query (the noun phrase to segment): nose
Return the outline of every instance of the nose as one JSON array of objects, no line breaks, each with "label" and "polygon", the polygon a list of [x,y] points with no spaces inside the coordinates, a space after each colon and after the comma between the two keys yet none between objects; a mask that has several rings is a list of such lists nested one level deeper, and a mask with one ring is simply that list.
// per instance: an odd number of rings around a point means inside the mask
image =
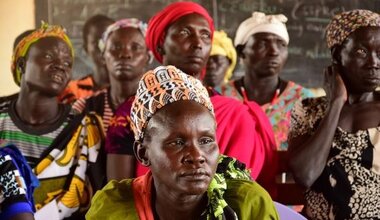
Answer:
[{"label": "nose", "polygon": [[269,54],[273,56],[275,56],[279,55],[279,49],[277,44],[275,43],[271,43],[269,46]]},{"label": "nose", "polygon": [[213,60],[215,59],[209,58],[207,64],[207,68],[210,69],[215,69],[217,66],[216,62]]},{"label": "nose", "polygon": [[204,156],[202,152],[199,147],[195,144],[191,144],[191,145],[187,147],[188,149],[184,158],[184,163],[190,165],[200,165],[204,163],[206,161]]},{"label": "nose", "polygon": [[119,54],[119,58],[131,59],[132,55],[130,51],[131,51],[129,48],[125,47],[123,47],[120,52]]},{"label": "nose", "polygon": [[369,55],[368,63],[368,67],[370,68],[379,69],[380,67],[380,58],[376,52],[375,53],[371,53],[370,57]]},{"label": "nose", "polygon": [[64,60],[57,58],[56,60],[55,58],[53,65],[54,63],[53,68],[57,70],[64,71],[65,69],[65,67],[63,63],[64,63]]},{"label": "nose", "polygon": [[192,38],[190,39],[192,40],[191,45],[193,49],[202,49],[203,45],[203,42],[201,38],[200,34],[193,34]]}]

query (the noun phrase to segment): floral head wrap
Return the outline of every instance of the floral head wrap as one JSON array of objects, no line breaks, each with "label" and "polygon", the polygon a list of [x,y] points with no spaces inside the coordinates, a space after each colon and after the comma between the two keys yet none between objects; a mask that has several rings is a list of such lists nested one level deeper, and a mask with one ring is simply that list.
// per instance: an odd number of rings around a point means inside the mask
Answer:
[{"label": "floral head wrap", "polygon": [[251,36],[257,33],[271,33],[281,37],[288,45],[289,41],[289,37],[287,29],[285,24],[288,20],[286,16],[282,14],[272,15],[267,15],[261,12],[253,12],[251,17],[242,22],[237,29],[235,38],[234,42],[235,46],[242,45],[246,44]]},{"label": "floral head wrap", "polygon": [[13,52],[11,63],[11,69],[15,83],[19,86],[21,79],[21,70],[17,66],[17,60],[21,57],[25,57],[31,45],[39,40],[39,39],[47,37],[56,37],[62,39],[69,47],[71,51],[72,58],[74,59],[74,49],[72,44],[63,27],[55,25],[50,25],[42,21],[41,27],[25,37],[18,43]]},{"label": "floral head wrap", "polygon": [[106,31],[103,33],[102,37],[99,41],[99,43],[98,45],[101,52],[104,52],[105,48],[106,42],[111,33],[120,29],[130,27],[138,29],[142,34],[145,39],[145,35],[146,37],[147,24],[143,22],[138,19],[134,18],[129,18],[125,19],[122,19],[117,21],[111,25],[107,27]]},{"label": "floral head wrap", "polygon": [[146,39],[146,43],[148,47],[153,53],[154,56],[158,62],[162,63],[162,56],[157,50],[157,46],[162,45],[164,40],[167,29],[170,25],[182,17],[194,13],[196,13],[204,17],[207,21],[209,25],[211,32],[211,38],[213,37],[214,27],[213,20],[210,16],[205,8],[198,4],[193,2],[176,2],[171,4],[159,12],[151,18],[148,24],[148,27]]},{"label": "floral head wrap", "polygon": [[357,9],[355,10],[347,11],[340,14],[335,15],[332,19],[326,29],[326,39],[328,48],[332,49],[331,48],[336,45],[341,45],[344,41],[350,34],[356,30],[361,27],[367,27],[369,26],[380,27],[380,14],[367,10]]},{"label": "floral head wrap", "polygon": [[206,88],[204,87],[200,81],[184,73],[180,70],[173,66],[161,66],[144,74],[139,83],[135,99],[132,104],[131,117],[131,126],[135,136],[135,141],[142,141],[144,135],[144,131],[150,119],[158,110],[171,103],[182,100],[189,100],[194,101],[204,106],[214,115],[213,107]]},{"label": "floral head wrap", "polygon": [[230,65],[227,70],[224,78],[224,82],[228,82],[228,81],[231,77],[234,69],[236,65],[237,58],[237,54],[234,46],[231,39],[230,39],[224,31],[215,31],[214,34],[213,42],[211,51],[210,56],[217,55],[221,55],[226,57],[231,61]]}]

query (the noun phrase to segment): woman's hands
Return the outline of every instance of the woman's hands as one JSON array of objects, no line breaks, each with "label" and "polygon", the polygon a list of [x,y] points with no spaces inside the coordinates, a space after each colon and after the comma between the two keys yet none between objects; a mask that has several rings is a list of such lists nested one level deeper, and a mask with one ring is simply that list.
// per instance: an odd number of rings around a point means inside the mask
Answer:
[{"label": "woman's hands", "polygon": [[332,65],[327,67],[324,72],[324,88],[326,92],[327,97],[331,104],[335,101],[341,101],[343,105],[347,100],[348,96],[347,95],[347,90],[341,75],[339,66],[335,64]]}]

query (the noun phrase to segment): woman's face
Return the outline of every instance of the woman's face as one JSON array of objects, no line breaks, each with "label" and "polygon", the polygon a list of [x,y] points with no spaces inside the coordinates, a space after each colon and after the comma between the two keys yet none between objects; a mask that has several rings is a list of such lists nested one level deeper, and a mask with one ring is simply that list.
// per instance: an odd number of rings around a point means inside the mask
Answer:
[{"label": "woman's face", "polygon": [[363,27],[365,28],[360,28],[352,33],[345,41],[342,46],[340,53],[340,61],[342,68],[343,79],[349,91],[358,93],[374,91],[380,84],[380,27]]},{"label": "woman's face", "polygon": [[143,145],[146,146],[146,154],[147,158],[150,162],[150,168],[154,178],[155,186],[164,187],[176,193],[190,195],[201,195],[206,191],[216,171],[218,161],[219,149],[216,140],[216,128],[215,119],[207,109],[198,103],[191,101],[178,101],[165,107],[157,112],[150,120],[147,127]]},{"label": "woman's face", "polygon": [[210,53],[212,40],[211,37],[211,31],[207,20],[199,14],[194,13],[182,17],[172,24],[167,30],[161,54],[163,55],[163,65],[173,65],[180,69],[187,74],[195,76],[199,75],[206,64]]},{"label": "woman's face", "polygon": [[23,69],[22,86],[26,85],[30,88],[36,89],[41,91],[49,96],[56,96],[61,93],[71,79],[73,59],[70,47],[62,39],[55,37],[47,37],[40,39],[30,47],[28,52],[25,58],[20,58],[25,60],[17,65]]},{"label": "woman's face", "polygon": [[206,74],[204,80],[205,84],[208,86],[214,87],[216,86],[220,86],[223,82],[226,72],[230,65],[230,61],[226,56],[220,55],[214,55],[210,56],[207,63]]},{"label": "woman's face", "polygon": [[282,38],[277,35],[270,33],[256,33],[250,37],[243,50],[243,60],[245,67],[249,72],[253,72],[258,77],[266,77],[280,74],[286,62],[288,55],[288,47],[286,43]]},{"label": "woman's face", "polygon": [[105,46],[104,56],[106,64],[110,77],[112,84],[112,79],[119,81],[128,81],[132,80],[139,79],[144,72],[144,71],[149,59],[148,51],[145,42],[145,40],[141,32],[138,29],[131,27],[119,29],[111,33],[106,42],[106,48]]},{"label": "woman's face", "polygon": [[98,45],[99,41],[101,38],[103,33],[104,33],[108,26],[112,24],[112,21],[101,21],[101,22],[94,24],[90,26],[87,33],[83,33],[86,34],[86,41],[84,45],[84,48],[86,52],[89,56],[94,62],[97,66],[102,66],[102,63],[104,66],[104,62],[102,62],[102,54],[100,50]]}]

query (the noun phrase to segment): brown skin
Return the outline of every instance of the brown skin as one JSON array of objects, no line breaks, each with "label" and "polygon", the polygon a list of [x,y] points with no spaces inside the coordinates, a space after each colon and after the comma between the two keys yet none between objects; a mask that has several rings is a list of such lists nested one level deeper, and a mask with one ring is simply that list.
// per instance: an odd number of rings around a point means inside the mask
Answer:
[{"label": "brown skin", "polygon": [[26,124],[32,128],[37,128],[42,129],[50,125],[60,118],[63,112],[62,105],[59,105],[56,97],[62,92],[71,78],[72,66],[73,59],[69,46],[61,39],[54,37],[47,37],[39,40],[30,47],[26,57],[19,58],[17,62],[17,68],[20,68],[22,73],[20,93],[16,102],[16,111],[20,119]]},{"label": "brown skin", "polygon": [[207,204],[207,197],[206,192],[211,181],[216,171],[218,160],[219,150],[216,140],[216,125],[214,117],[204,106],[192,101],[179,101],[166,106],[158,111],[150,120],[148,124],[143,142],[135,144],[135,150],[138,160],[143,164],[150,167],[153,176],[154,184],[154,188],[152,198],[152,204],[156,219],[199,219]]},{"label": "brown skin", "polygon": [[203,69],[205,68],[211,49],[211,45],[212,41],[211,36],[211,31],[207,20],[199,14],[194,13],[182,17],[168,27],[165,37],[164,43],[158,50],[163,56],[163,65],[174,65],[185,73],[193,76],[199,78]]},{"label": "brown skin", "polygon": [[[168,27],[167,33],[164,41],[164,45],[157,48],[163,56],[163,65],[173,65],[180,69],[186,73],[199,77],[201,74],[203,68],[205,68],[211,49],[211,32],[207,20],[200,15],[196,14],[189,14],[179,19]],[[107,172],[108,179],[114,179],[121,180],[125,178],[131,178],[135,176],[134,172],[134,168],[136,161],[134,156],[122,155],[108,154],[107,161]]]},{"label": "brown skin", "polygon": [[285,41],[280,37],[274,34],[268,33],[257,33],[252,35],[245,45],[238,45],[237,50],[239,55],[242,59],[245,67],[244,86],[247,93],[248,99],[256,102],[261,105],[268,103],[271,101],[279,85],[281,93],[286,87],[287,82],[279,78],[279,76],[286,62],[288,55],[288,47]]},{"label": "brown skin", "polygon": [[14,216],[11,218],[9,219],[12,220],[34,220],[34,215],[31,213],[20,213],[22,214],[18,214]]},{"label": "brown skin", "polygon": [[341,46],[336,47],[331,51],[336,64],[327,68],[325,72],[325,86],[329,104],[326,115],[322,120],[313,136],[303,135],[289,140],[290,162],[290,166],[297,181],[309,188],[321,174],[326,164],[335,132],[338,126],[344,130],[350,132],[354,132],[379,126],[380,122],[380,94],[374,90],[380,85],[380,59],[379,55],[380,47],[380,28],[376,27],[365,27],[357,30],[350,35]]},{"label": "brown skin", "polygon": [[213,55],[209,57],[207,64],[206,73],[205,77],[203,81],[206,86],[215,87],[221,86],[223,84],[225,75],[231,63],[230,59],[228,59],[228,57],[221,55]]},{"label": "brown skin", "polygon": [[86,41],[83,47],[87,54],[91,59],[95,65],[95,71],[93,75],[94,83],[94,91],[105,87],[109,85],[109,80],[107,70],[105,64],[103,60],[102,54],[98,46],[99,41],[108,26],[113,23],[110,21],[103,21],[89,27],[88,33],[86,33]]},{"label": "brown skin", "polygon": [[[126,100],[135,94],[140,79],[144,72],[149,60],[149,56],[144,37],[138,29],[130,27],[128,28],[122,28],[111,33],[107,40],[105,52],[103,54],[106,66],[109,73],[110,85],[110,94],[114,107],[116,108]],[[110,181],[112,179],[121,180],[125,178],[130,178],[134,176],[134,162],[135,160],[133,155],[129,155],[107,154],[107,177]]]}]

